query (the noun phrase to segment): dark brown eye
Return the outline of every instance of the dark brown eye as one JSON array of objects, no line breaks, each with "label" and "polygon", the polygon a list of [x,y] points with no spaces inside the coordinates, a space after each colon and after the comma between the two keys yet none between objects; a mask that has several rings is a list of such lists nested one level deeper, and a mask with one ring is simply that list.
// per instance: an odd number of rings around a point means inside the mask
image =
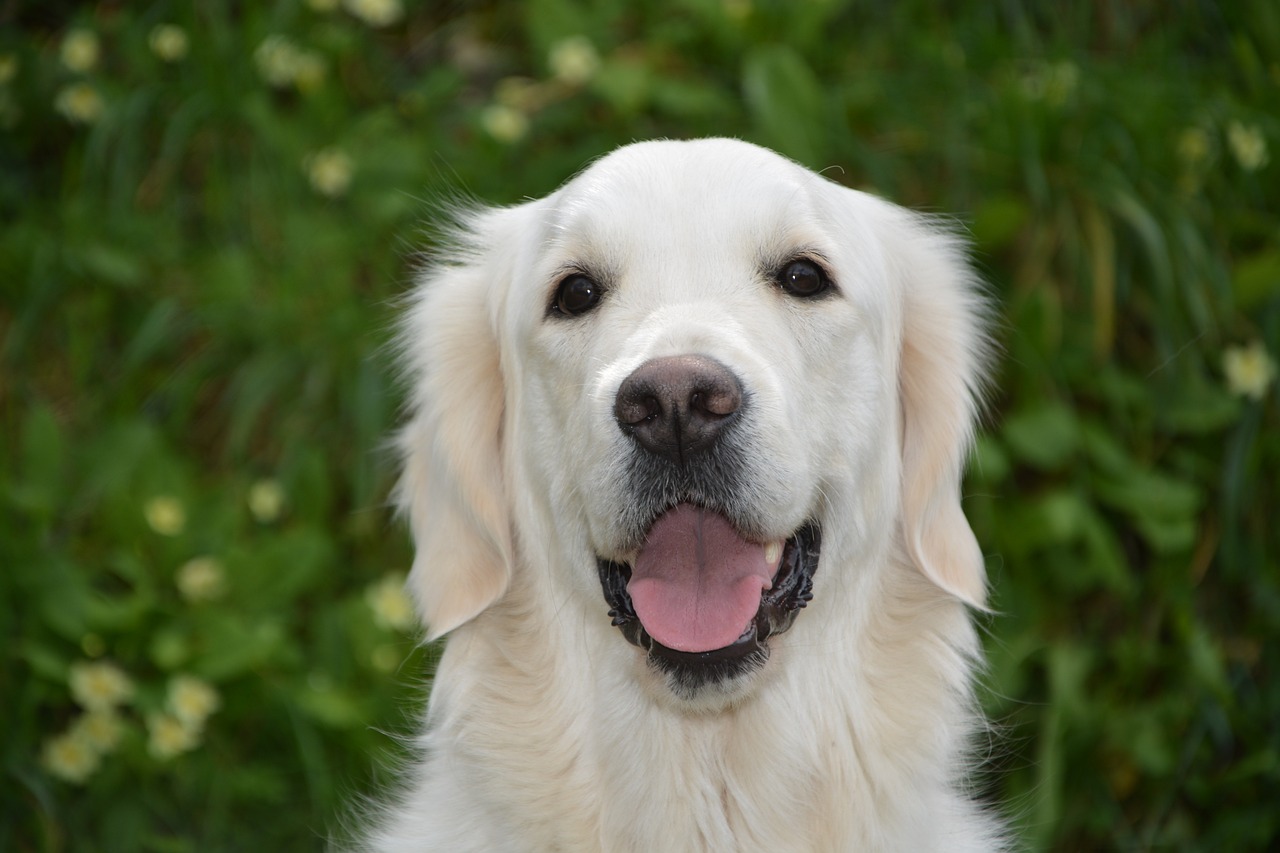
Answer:
[{"label": "dark brown eye", "polygon": [[599,303],[603,289],[591,278],[582,274],[573,274],[561,281],[556,293],[553,309],[566,316],[578,316],[592,309]]},{"label": "dark brown eye", "polygon": [[778,272],[777,283],[789,295],[804,298],[817,296],[830,288],[831,283],[823,269],[815,263],[807,260],[798,259],[789,262]]}]

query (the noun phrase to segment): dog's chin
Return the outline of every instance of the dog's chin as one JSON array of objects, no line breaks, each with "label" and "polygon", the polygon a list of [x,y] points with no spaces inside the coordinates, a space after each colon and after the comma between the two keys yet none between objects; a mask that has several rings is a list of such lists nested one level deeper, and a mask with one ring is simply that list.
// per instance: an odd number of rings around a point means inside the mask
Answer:
[{"label": "dog's chin", "polygon": [[785,541],[779,566],[770,588],[764,592],[754,618],[735,642],[715,650],[690,652],[669,648],[653,639],[637,616],[627,589],[631,576],[631,565],[597,557],[597,568],[609,616],[624,638],[644,652],[648,666],[674,698],[695,707],[720,708],[745,696],[759,671],[764,669],[770,658],[771,640],[789,629],[813,596],[813,578],[818,566],[821,547],[820,529],[810,521],[798,529]]}]

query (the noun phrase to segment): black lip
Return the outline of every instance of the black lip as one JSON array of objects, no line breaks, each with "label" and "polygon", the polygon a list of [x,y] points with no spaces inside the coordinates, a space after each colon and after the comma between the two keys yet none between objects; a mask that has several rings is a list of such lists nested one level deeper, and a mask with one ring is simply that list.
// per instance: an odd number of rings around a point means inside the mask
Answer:
[{"label": "black lip", "polygon": [[701,687],[735,678],[763,665],[769,655],[768,639],[790,628],[799,613],[813,597],[812,580],[818,566],[822,535],[816,523],[808,522],[787,539],[773,586],[763,594],[756,616],[741,637],[731,645],[710,651],[692,653],[673,650],[655,641],[647,632],[636,615],[627,588],[632,568],[627,564],[597,558],[597,566],[603,592],[612,622],[629,642],[645,650],[651,664],[660,671],[673,677],[676,686],[690,694]]}]

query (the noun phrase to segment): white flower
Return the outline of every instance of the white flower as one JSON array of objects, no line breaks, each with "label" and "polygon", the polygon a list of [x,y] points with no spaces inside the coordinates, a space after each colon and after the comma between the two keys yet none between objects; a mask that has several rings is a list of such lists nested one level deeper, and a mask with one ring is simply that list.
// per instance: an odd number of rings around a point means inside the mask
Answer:
[{"label": "white flower", "polygon": [[225,572],[221,563],[215,558],[207,556],[192,558],[178,569],[175,578],[176,586],[184,599],[190,602],[197,602],[215,600],[225,594],[226,584]]},{"label": "white flower", "polygon": [[82,29],[73,29],[68,32],[63,40],[60,51],[60,57],[64,66],[75,73],[85,73],[92,70],[97,64],[100,53],[100,44],[98,36],[93,31]]},{"label": "white flower", "polygon": [[557,80],[572,86],[581,86],[590,80],[600,67],[599,55],[590,40],[582,36],[574,36],[559,41],[551,48],[548,63],[553,75]]},{"label": "white flower", "polygon": [[494,104],[485,108],[482,112],[480,118],[481,125],[490,136],[501,142],[509,144],[517,142],[527,134],[529,129],[529,121],[523,112],[502,104]]},{"label": "white flower", "polygon": [[381,27],[390,25],[398,21],[403,16],[403,10],[400,0],[344,0],[344,6],[348,12],[373,27]]},{"label": "white flower", "polygon": [[1227,129],[1228,143],[1239,165],[1246,171],[1255,171],[1265,166],[1269,162],[1269,157],[1266,140],[1260,129],[1255,126],[1247,126],[1239,122],[1232,122]]},{"label": "white flower", "polygon": [[77,719],[71,728],[70,734],[81,739],[101,755],[109,753],[119,745],[124,733],[124,722],[117,712],[110,708],[90,711]]},{"label": "white flower", "polygon": [[397,574],[389,574],[366,589],[366,600],[373,612],[375,620],[380,626],[393,630],[409,630],[414,624],[415,617],[412,603],[404,588],[404,576]]},{"label": "white flower", "polygon": [[1256,340],[1247,347],[1230,347],[1225,350],[1223,359],[1224,371],[1229,389],[1234,393],[1259,401],[1264,397],[1269,386],[1275,380],[1277,373],[1277,365],[1260,340]]},{"label": "white flower", "polygon": [[273,35],[264,40],[255,51],[254,58],[262,77],[273,87],[284,88],[292,85],[301,90],[313,90],[322,83],[326,72],[325,60],[317,53],[297,46],[285,36]]},{"label": "white flower", "polygon": [[97,121],[104,112],[105,104],[101,96],[94,87],[81,81],[64,88],[56,95],[54,105],[56,110],[69,120],[79,124],[91,124]]},{"label": "white flower", "polygon": [[101,754],[83,735],[74,731],[70,731],[64,734],[46,741],[42,750],[41,762],[48,772],[54,776],[65,781],[77,784],[83,783],[98,769],[101,759]]},{"label": "white flower", "polygon": [[162,495],[151,498],[144,506],[144,515],[149,526],[157,533],[167,536],[175,536],[181,533],[185,527],[186,517],[185,510],[182,504],[177,498],[167,495]]},{"label": "white flower", "polygon": [[160,760],[167,760],[195,748],[199,743],[200,730],[190,726],[180,719],[170,714],[155,714],[147,718],[148,740],[148,749],[152,756]]},{"label": "white flower", "polygon": [[150,31],[148,41],[150,47],[154,54],[164,61],[170,63],[179,61],[187,56],[189,44],[187,35],[181,27],[171,24],[158,24]]},{"label": "white flower", "polygon": [[102,661],[98,662],[72,664],[70,668],[69,677],[69,685],[73,698],[83,707],[91,711],[103,711],[110,710],[130,700],[134,692],[133,684],[126,674],[113,663]]},{"label": "white flower", "polygon": [[199,731],[207,719],[220,707],[221,701],[220,696],[216,689],[206,681],[190,675],[180,675],[173,678],[169,684],[167,704],[174,717],[190,728]]},{"label": "white flower", "polygon": [[307,157],[304,161],[304,167],[313,190],[321,194],[332,198],[342,196],[349,188],[354,172],[354,162],[345,152],[336,148],[326,148]]}]

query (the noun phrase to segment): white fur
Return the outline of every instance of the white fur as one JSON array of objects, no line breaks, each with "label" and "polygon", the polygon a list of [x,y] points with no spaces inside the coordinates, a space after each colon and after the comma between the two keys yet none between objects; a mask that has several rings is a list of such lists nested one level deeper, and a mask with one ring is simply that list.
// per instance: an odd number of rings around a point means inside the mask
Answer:
[{"label": "white fur", "polygon": [[[965,797],[966,746],[981,726],[970,688],[981,650],[967,610],[986,601],[982,556],[960,508],[959,490],[987,348],[980,299],[957,240],[922,218],[879,199],[838,186],[768,151],[734,140],[636,143],[602,159],[546,199],[464,215],[458,248],[425,275],[402,337],[413,383],[412,416],[400,439],[406,465],[401,494],[419,548],[409,585],[432,638],[450,635],[432,687],[420,760],[365,842],[381,851],[715,851],[956,851],[1001,849],[999,826]],[[685,353],[707,354],[736,372],[753,403],[739,433],[752,452],[744,488],[763,536],[783,537],[813,517],[824,531],[813,601],[788,632],[772,638],[769,663],[742,682],[693,700],[675,696],[607,617],[594,559],[627,557],[616,510],[628,498],[620,471],[631,445],[612,419],[618,383],[648,358]],[[784,294],[766,273],[803,250],[826,259],[839,293],[808,302]],[[609,278],[602,306],[580,318],[547,317],[547,306],[564,272],[581,266]]]}]

